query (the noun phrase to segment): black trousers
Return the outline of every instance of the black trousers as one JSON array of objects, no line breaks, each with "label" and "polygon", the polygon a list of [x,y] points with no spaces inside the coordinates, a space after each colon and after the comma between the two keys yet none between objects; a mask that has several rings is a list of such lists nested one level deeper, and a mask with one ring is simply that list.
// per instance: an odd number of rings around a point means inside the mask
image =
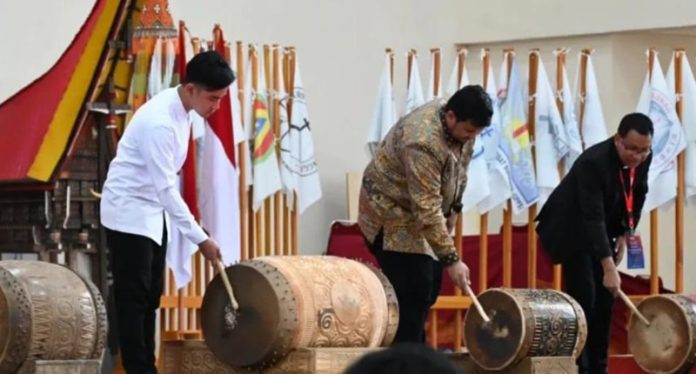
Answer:
[{"label": "black trousers", "polygon": [[442,267],[439,262],[427,255],[397,252],[383,249],[382,244],[383,235],[380,233],[376,238],[374,243],[369,243],[368,247],[375,256],[383,272],[394,288],[399,305],[399,323],[393,344],[406,342],[425,343],[425,324],[430,309],[437,299],[441,287]]},{"label": "black trousers", "polygon": [[578,302],[584,311],[588,325],[588,334],[585,347],[577,362],[580,374],[602,374],[607,373],[607,359],[614,297],[603,285],[603,271],[600,261],[592,258],[589,254],[579,253],[570,258],[562,264],[566,287],[566,292]]},{"label": "black trousers", "polygon": [[167,234],[165,225],[161,247],[147,237],[115,231],[107,229],[107,242],[111,255],[111,264],[114,281],[113,287],[115,300],[119,341],[123,366],[128,374],[156,374],[155,357],[155,340],[156,314],[159,308],[163,287],[166,252]]}]

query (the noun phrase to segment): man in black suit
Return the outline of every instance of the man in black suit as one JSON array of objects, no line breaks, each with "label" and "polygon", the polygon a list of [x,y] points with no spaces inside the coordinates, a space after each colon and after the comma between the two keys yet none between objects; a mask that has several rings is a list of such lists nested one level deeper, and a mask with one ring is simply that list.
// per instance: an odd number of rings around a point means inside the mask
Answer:
[{"label": "man in black suit", "polygon": [[578,361],[580,373],[606,373],[611,317],[613,300],[620,288],[620,279],[617,268],[625,252],[627,235],[632,235],[639,220],[648,189],[648,171],[652,157],[651,152],[653,125],[649,117],[639,113],[631,113],[622,118],[616,135],[587,149],[576,161],[569,172],[550,196],[536,219],[539,223],[536,229],[543,247],[555,264],[562,264],[566,290],[582,307],[588,322],[588,338],[583,352]]}]

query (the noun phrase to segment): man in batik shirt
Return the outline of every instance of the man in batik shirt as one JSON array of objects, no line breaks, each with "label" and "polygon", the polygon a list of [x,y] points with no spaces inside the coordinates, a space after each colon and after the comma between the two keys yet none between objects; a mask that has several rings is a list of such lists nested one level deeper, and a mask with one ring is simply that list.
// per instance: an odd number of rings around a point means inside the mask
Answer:
[{"label": "man in batik shirt", "polygon": [[403,117],[389,132],[378,148],[373,159],[365,169],[360,194],[358,223],[371,251],[377,259],[383,272],[394,286],[399,304],[399,325],[394,342],[425,342],[424,324],[429,310],[438,296],[441,284],[442,267],[446,268],[454,284],[464,291],[469,283],[469,270],[459,257],[450,233],[456,216],[461,209],[461,198],[466,185],[467,168],[471,158],[475,138],[490,122],[493,111],[491,101],[481,86],[466,86],[457,92],[447,101],[437,99],[425,104]]}]

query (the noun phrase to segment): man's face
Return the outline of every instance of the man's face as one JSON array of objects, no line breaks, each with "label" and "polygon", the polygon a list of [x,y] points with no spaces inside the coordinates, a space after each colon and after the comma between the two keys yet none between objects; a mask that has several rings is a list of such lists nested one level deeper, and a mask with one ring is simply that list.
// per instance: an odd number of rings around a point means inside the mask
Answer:
[{"label": "man's face", "polygon": [[458,141],[463,143],[470,140],[473,141],[477,135],[481,133],[483,129],[474,125],[470,120],[462,121],[458,121],[453,111],[449,110],[445,115],[446,123],[450,134]]},{"label": "man's face", "polygon": [[623,138],[620,135],[616,134],[614,138],[615,145],[620,158],[624,165],[632,168],[638,166],[647,158],[651,151],[652,139],[651,135],[643,135],[634,130],[630,130]]},{"label": "man's face", "polygon": [[190,94],[192,107],[198,114],[204,118],[207,118],[219,108],[220,102],[227,92],[229,88],[224,88],[219,90],[209,91],[206,90],[201,87],[194,84],[188,84],[186,87]]}]

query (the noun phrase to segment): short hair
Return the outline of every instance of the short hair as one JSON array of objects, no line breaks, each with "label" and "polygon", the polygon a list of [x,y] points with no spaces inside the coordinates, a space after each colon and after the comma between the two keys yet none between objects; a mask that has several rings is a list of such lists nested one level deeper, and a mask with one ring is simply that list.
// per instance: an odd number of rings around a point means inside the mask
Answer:
[{"label": "short hair", "polygon": [[490,125],[493,112],[492,101],[483,88],[479,85],[468,85],[455,92],[444,107],[445,111],[453,111],[458,122],[470,120],[475,127],[484,128]]},{"label": "short hair", "polygon": [[453,364],[448,360],[444,354],[435,351],[431,348],[423,344],[413,343],[402,343],[383,350],[367,354],[351,365],[343,374],[417,374],[424,373],[453,374],[457,373]]},{"label": "short hair", "polygon": [[654,133],[654,129],[652,120],[646,115],[642,113],[634,112],[636,113],[631,113],[624,116],[621,121],[618,128],[618,133],[621,138],[625,137],[632,129],[642,135],[648,135],[652,137]]},{"label": "short hair", "polygon": [[191,83],[199,86],[207,91],[213,91],[222,89],[230,86],[235,81],[235,75],[227,62],[217,51],[206,51],[195,55],[186,65],[186,74],[184,83]]}]

